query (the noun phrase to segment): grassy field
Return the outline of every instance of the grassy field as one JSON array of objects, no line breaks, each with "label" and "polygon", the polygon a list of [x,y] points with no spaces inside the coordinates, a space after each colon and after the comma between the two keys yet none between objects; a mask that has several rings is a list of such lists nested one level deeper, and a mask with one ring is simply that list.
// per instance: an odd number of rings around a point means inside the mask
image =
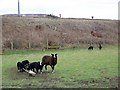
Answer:
[{"label": "grassy field", "polygon": [[[118,87],[118,50],[117,46],[105,46],[102,50],[98,50],[97,48],[92,51],[88,51],[87,49],[74,48],[76,49],[55,50],[48,50],[44,51],[34,50],[30,50],[6,51],[2,56],[2,87],[5,88],[114,88]],[[20,61],[27,59],[31,62],[34,61],[41,61],[42,56],[47,55],[45,54],[49,55],[52,53],[57,53],[58,55],[58,63],[55,67],[55,72],[53,73],[51,73],[51,68],[52,67],[48,66],[48,70],[47,72],[44,68],[42,74],[38,74],[34,77],[29,76],[26,72],[21,73],[17,71],[16,64],[19,60]]]}]

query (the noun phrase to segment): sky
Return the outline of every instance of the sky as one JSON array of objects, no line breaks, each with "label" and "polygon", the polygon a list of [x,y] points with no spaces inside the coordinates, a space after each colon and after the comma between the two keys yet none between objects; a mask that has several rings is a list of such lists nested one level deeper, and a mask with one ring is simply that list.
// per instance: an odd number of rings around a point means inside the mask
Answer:
[{"label": "sky", "polygon": [[[19,0],[20,2],[20,13],[23,14],[52,14],[58,16],[59,16],[60,13],[62,17],[67,18],[91,18],[91,16],[94,16],[94,19],[118,19],[118,4],[119,0]],[[0,0],[0,15],[7,14],[17,14],[18,12],[18,0]]]}]

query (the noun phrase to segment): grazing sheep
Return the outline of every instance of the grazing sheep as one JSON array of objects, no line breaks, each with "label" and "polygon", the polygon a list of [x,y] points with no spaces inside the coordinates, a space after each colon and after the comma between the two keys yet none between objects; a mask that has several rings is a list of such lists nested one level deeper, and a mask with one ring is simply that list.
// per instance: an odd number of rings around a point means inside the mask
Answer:
[{"label": "grazing sheep", "polygon": [[93,46],[91,46],[87,49],[89,50],[93,50]]},{"label": "grazing sheep", "polygon": [[43,55],[42,62],[43,67],[45,64],[45,68],[47,71],[47,65],[50,65],[52,69],[52,72],[54,72],[54,67],[57,63],[57,54],[53,55],[55,54],[51,54],[51,56],[46,56],[48,55],[44,56]]},{"label": "grazing sheep", "polygon": [[43,66],[41,63],[42,62],[32,62],[31,64],[30,62],[28,69],[26,70],[33,70],[31,71],[35,72],[34,69],[36,69],[37,74],[40,69],[40,72],[42,72]]},{"label": "grazing sheep", "polygon": [[102,45],[100,43],[99,45],[99,50],[101,50],[102,49]]},{"label": "grazing sheep", "polygon": [[17,62],[17,65],[18,71],[23,72],[25,68],[24,64],[20,62]]}]

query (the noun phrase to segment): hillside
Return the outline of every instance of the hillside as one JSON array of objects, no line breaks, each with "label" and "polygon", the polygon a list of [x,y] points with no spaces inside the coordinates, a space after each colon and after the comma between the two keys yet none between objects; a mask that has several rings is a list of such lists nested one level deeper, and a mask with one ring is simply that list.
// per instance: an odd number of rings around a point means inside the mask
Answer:
[{"label": "hillside", "polygon": [[[51,46],[70,47],[85,47],[91,44],[97,45],[98,43],[107,44],[117,44],[118,40],[118,21],[116,20],[100,20],[82,19],[74,19],[56,18],[49,18],[31,17],[9,17],[3,16],[2,18],[2,22],[3,48],[6,49],[21,49],[36,48],[43,49],[47,47],[47,46]],[[91,32],[92,30],[95,34],[94,36]]]}]

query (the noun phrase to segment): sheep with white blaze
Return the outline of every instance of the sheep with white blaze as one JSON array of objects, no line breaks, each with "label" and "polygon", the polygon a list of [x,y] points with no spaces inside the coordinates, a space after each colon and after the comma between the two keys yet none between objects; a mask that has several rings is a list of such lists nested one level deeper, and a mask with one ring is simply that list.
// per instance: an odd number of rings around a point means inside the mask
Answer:
[{"label": "sheep with white blaze", "polygon": [[53,55],[55,54],[51,54],[51,56],[47,55],[43,56],[42,59],[42,65],[44,66],[45,64],[45,68],[47,71],[47,65],[50,65],[52,69],[52,72],[54,72],[54,68],[57,63],[57,54]]}]

